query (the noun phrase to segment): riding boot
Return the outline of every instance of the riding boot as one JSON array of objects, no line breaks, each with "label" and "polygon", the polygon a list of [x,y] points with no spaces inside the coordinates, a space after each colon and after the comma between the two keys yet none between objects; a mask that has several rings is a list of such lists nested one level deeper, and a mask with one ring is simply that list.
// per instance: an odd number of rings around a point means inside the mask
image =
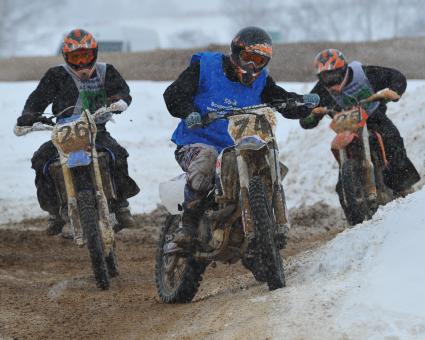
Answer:
[{"label": "riding boot", "polygon": [[46,230],[47,235],[52,236],[60,234],[62,231],[62,229],[66,222],[65,222],[59,214],[49,214],[48,224],[48,228]]},{"label": "riding boot", "polygon": [[192,209],[186,208],[183,213],[182,218],[182,223],[180,228],[176,232],[173,240],[177,245],[181,247],[185,247],[190,246],[197,235],[197,230],[198,226],[202,213],[201,209]]},{"label": "riding boot", "polygon": [[120,207],[122,208],[118,208],[115,212],[115,215],[118,223],[114,227],[114,232],[116,233],[125,228],[133,229],[137,227],[136,223],[128,207]]}]

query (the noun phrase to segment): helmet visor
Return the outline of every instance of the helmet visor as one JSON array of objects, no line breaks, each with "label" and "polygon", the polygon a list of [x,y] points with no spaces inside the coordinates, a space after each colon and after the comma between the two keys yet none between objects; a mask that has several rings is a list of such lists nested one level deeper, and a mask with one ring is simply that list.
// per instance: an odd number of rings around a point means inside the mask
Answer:
[{"label": "helmet visor", "polygon": [[322,72],[317,75],[319,79],[324,85],[328,87],[341,84],[343,81],[346,75],[347,69],[345,66],[344,68],[340,68],[335,70],[325,71]]},{"label": "helmet visor", "polygon": [[242,67],[246,66],[250,64],[254,64],[255,69],[261,69],[265,67],[269,61],[270,57],[251,52],[244,50],[243,49],[240,53],[239,58],[240,56],[240,62]]},{"label": "helmet visor", "polygon": [[95,54],[94,50],[90,49],[86,49],[88,50],[83,50],[70,52],[66,53],[66,59],[68,63],[74,65],[72,66],[83,67],[92,64],[95,60]]}]

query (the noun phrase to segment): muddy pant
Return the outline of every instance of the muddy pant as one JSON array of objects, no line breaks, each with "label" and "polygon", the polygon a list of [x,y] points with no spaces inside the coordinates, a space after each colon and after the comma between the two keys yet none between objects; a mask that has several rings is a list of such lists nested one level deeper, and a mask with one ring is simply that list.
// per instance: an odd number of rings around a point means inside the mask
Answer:
[{"label": "muddy pant", "polygon": [[[389,164],[387,169],[385,169],[383,174],[385,184],[396,193],[400,192],[409,188],[414,184],[419,181],[420,177],[415,167],[407,156],[403,140],[397,128],[386,115],[381,115],[375,119],[368,121],[368,128],[381,134],[384,143],[387,159]],[[336,188],[341,204],[343,204],[342,186],[339,178]]]},{"label": "muddy pant", "polygon": [[[96,146],[98,150],[107,149],[112,152],[115,158],[112,168],[112,174],[114,181],[116,190],[117,198],[116,202],[113,202],[112,210],[128,206],[127,198],[135,196],[140,190],[134,180],[129,177],[127,161],[128,153],[107,131],[99,131],[96,137]],[[61,205],[57,198],[55,186],[51,177],[45,175],[43,171],[46,164],[59,156],[57,150],[51,141],[41,144],[39,149],[34,154],[32,158],[32,167],[36,173],[35,183],[37,190],[37,195],[40,206],[43,210],[47,211],[52,214],[57,214]]]},{"label": "muddy pant", "polygon": [[218,152],[214,147],[200,143],[196,143],[178,147],[175,153],[175,158],[183,170],[187,175],[187,183],[185,189],[185,207],[194,208],[213,186],[214,180],[216,160],[218,156]]}]

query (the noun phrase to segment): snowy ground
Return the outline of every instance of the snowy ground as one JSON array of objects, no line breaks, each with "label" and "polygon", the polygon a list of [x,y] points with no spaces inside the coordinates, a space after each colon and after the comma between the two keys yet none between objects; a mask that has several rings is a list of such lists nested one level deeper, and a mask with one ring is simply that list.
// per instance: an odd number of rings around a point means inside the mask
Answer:
[{"label": "snowy ground", "polygon": [[[190,313],[190,321],[173,330],[173,334],[189,337],[191,330],[198,333],[200,328],[216,326],[217,331],[211,338],[230,339],[234,338],[345,339],[425,339],[425,295],[423,289],[425,282],[425,272],[423,268],[425,229],[425,189],[381,207],[372,220],[347,230],[322,247],[288,259],[286,266],[288,279],[286,288],[269,293],[259,287],[230,294],[228,303],[221,303],[221,308],[212,309],[208,299],[190,306],[203,309],[204,313]],[[168,140],[178,120],[169,117],[162,100],[162,93],[168,83],[130,82],[134,101],[128,112],[116,118],[117,124],[110,124],[109,130],[130,152],[130,172],[142,188],[142,193],[130,201],[135,212],[150,211],[158,202],[158,183],[181,172],[173,158],[174,145]],[[26,98],[37,83],[31,82],[19,83],[0,83],[0,108],[4,117],[0,132],[3,160],[0,165],[1,184],[0,189],[0,222],[37,216],[42,213],[38,206],[33,185],[34,174],[30,167],[30,157],[40,144],[48,139],[48,133],[33,134],[19,139],[13,135],[12,128]],[[308,205],[321,200],[337,206],[336,196],[333,190],[337,175],[336,164],[328,148],[334,133],[327,127],[329,121],[323,121],[317,129],[306,131],[300,128],[297,121],[279,120],[278,133],[282,159],[292,170],[285,181],[289,206]],[[398,127],[404,137],[409,155],[423,176],[425,171],[424,129],[425,81],[410,81],[407,92],[398,104],[390,104],[388,114]],[[288,90],[307,92],[313,84],[281,84]]]},{"label": "snowy ground", "polygon": [[[133,211],[138,213],[150,211],[159,203],[158,184],[182,172],[174,160],[174,145],[169,139],[179,120],[169,116],[161,95],[169,82],[134,81],[129,83],[133,97],[133,102],[128,111],[115,118],[117,124],[109,123],[108,130],[130,152],[129,165],[130,173],[142,189],[140,194],[130,200]],[[49,139],[49,132],[38,132],[19,138],[13,135],[12,129],[29,93],[35,88],[37,82],[21,82],[17,83],[0,83],[0,109],[4,120],[0,128],[0,142],[3,146],[0,168],[1,181],[0,194],[0,223],[44,215],[37,203],[33,181],[34,175],[30,162],[33,153],[41,144]],[[281,152],[281,159],[289,166],[290,172],[284,183],[286,188],[289,207],[312,204],[322,200],[332,205],[338,204],[334,191],[337,175],[337,166],[330,151],[329,146],[334,134],[328,127],[329,120],[325,118],[315,130],[304,130],[299,127],[298,121],[284,119],[279,116],[277,135]],[[425,107],[425,98],[421,95],[425,90],[425,81],[410,81],[407,92],[399,103],[389,105],[388,115],[396,123],[405,139],[409,155],[423,176],[425,170],[425,136],[423,132],[425,125],[423,114]],[[304,83],[287,83],[281,85],[288,90],[306,94],[311,88],[313,84]]]},{"label": "snowy ground", "polygon": [[273,338],[328,339],[425,339],[425,295],[423,291],[425,280],[425,271],[423,267],[425,230],[425,214],[423,210],[425,202],[425,189],[404,199],[398,200],[380,209],[372,220],[345,231],[321,249],[307,253],[290,266],[296,268],[297,274],[290,277],[287,289],[275,291],[267,297],[253,300],[259,304],[270,304],[271,315],[268,319]]}]

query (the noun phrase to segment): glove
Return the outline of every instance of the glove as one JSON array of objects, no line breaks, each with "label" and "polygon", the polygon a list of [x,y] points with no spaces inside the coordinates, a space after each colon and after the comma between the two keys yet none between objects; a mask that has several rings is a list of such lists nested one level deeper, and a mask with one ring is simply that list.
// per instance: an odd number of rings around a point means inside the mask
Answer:
[{"label": "glove", "polygon": [[32,126],[40,117],[33,114],[24,114],[17,118],[17,126]]},{"label": "glove", "polygon": [[290,111],[297,109],[298,107],[296,100],[292,99],[288,99],[286,102],[286,105],[285,110]]},{"label": "glove", "polygon": [[301,97],[303,97],[303,103],[305,103],[308,108],[313,108],[317,106],[320,102],[320,96],[314,93],[309,93],[311,94],[305,94]]},{"label": "glove", "polygon": [[312,115],[316,117],[321,119],[325,115],[327,114],[328,110],[326,107],[315,107],[311,112]]},{"label": "glove", "polygon": [[186,125],[189,129],[202,127],[202,119],[200,113],[196,112],[193,112],[189,114],[184,120],[186,124]]},{"label": "glove", "polygon": [[101,107],[92,115],[94,115],[94,119],[96,124],[104,124],[110,120],[113,114],[105,107]]},{"label": "glove", "polygon": [[111,104],[110,103],[109,110],[111,111],[118,114],[124,111],[128,108],[128,104],[123,100],[121,99],[117,101]]},{"label": "glove", "polygon": [[395,102],[399,100],[400,99],[400,95],[396,92],[388,88],[386,88],[377,92],[376,94],[381,95],[388,101],[393,101]]}]

